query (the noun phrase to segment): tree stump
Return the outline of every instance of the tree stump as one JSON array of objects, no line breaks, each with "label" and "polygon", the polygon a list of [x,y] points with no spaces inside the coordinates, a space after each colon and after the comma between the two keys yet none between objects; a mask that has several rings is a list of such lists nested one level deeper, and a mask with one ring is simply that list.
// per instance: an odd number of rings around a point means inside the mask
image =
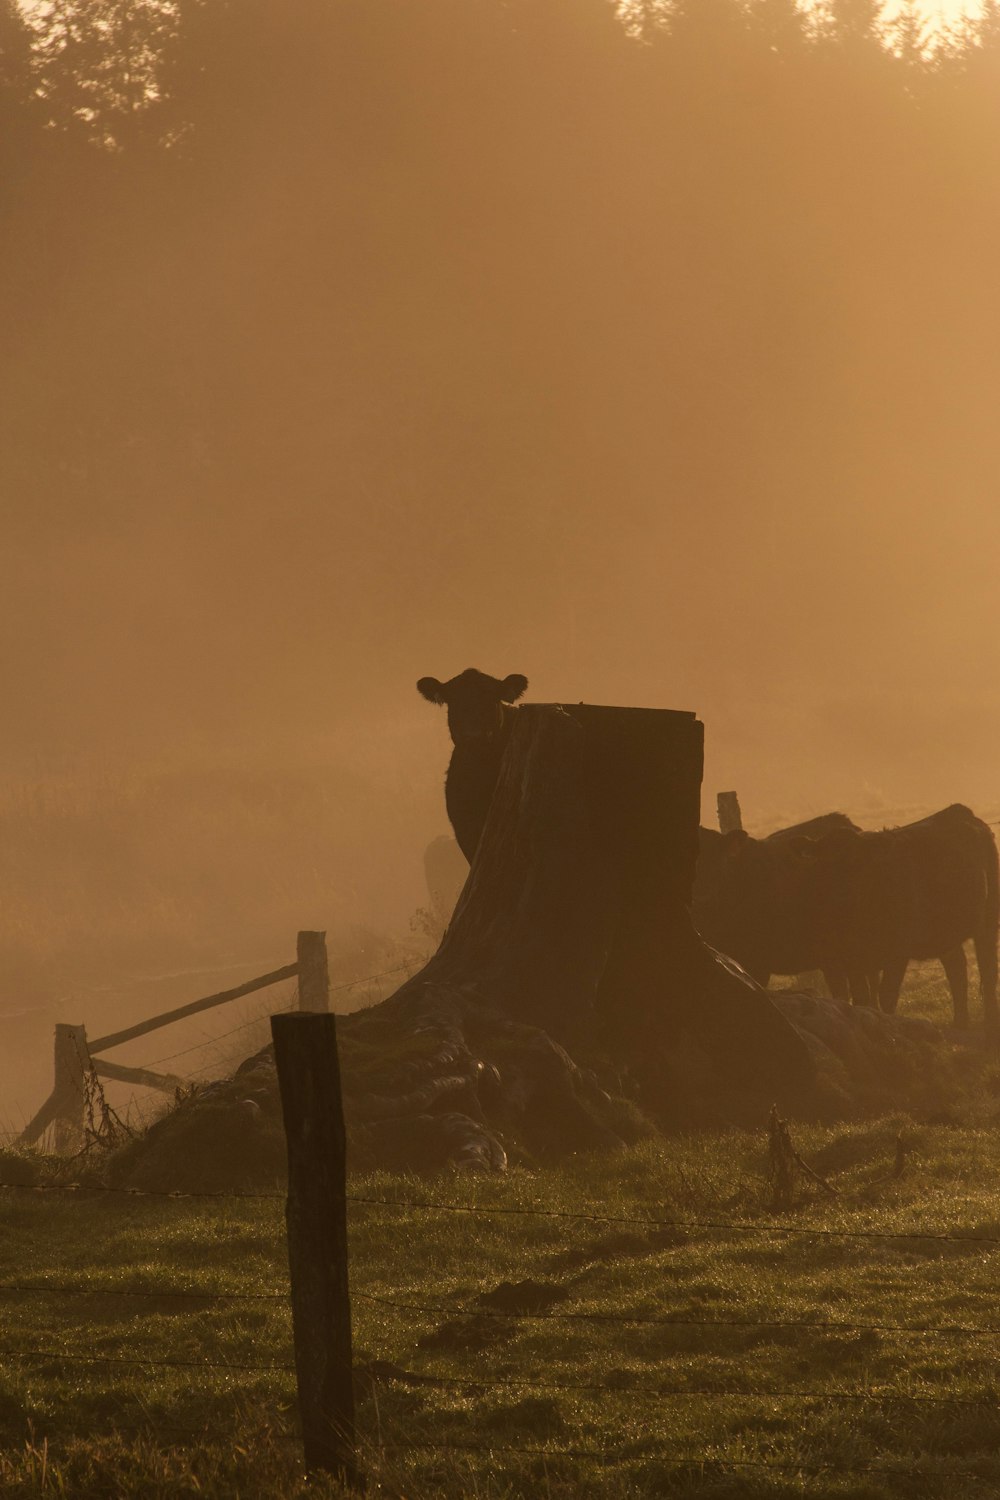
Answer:
[{"label": "tree stump", "polygon": [[[692,927],[689,909],[697,853],[703,729],[692,713],[587,706],[527,705],[519,709],[477,853],[442,945],[423,970],[380,1006],[346,1019],[341,1029],[348,1117],[359,1152],[372,1161],[403,1166],[445,1162],[496,1168],[504,1156],[499,1137],[545,1154],[620,1141],[640,1130],[635,1103],[655,1121],[738,1117],[749,1096],[761,1110],[777,1099],[787,1109],[810,1088],[814,1070],[806,1043],[758,985],[702,942]],[[692,1078],[705,1098],[692,1099]]]}]

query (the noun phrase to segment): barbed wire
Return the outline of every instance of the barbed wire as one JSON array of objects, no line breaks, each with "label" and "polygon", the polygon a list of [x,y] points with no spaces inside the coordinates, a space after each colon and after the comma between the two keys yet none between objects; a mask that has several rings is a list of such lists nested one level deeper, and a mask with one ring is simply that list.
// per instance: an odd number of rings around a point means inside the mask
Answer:
[{"label": "barbed wire", "polygon": [[972,1469],[950,1469],[940,1473],[914,1466],[880,1465],[853,1461],[849,1464],[786,1462],[732,1459],[716,1454],[697,1453],[664,1457],[654,1452],[635,1453],[595,1448],[553,1448],[490,1444],[421,1441],[407,1439],[404,1445],[383,1445],[385,1451],[417,1450],[531,1456],[550,1459],[567,1458],[595,1459],[606,1464],[653,1463],[660,1467],[679,1469],[695,1466],[700,1469],[754,1469],[801,1473],[817,1476],[829,1473],[855,1474],[861,1473],[924,1479],[933,1478],[951,1479],[966,1478],[989,1482],[986,1476]]},{"label": "barbed wire", "polygon": [[[151,1069],[161,1064],[206,1048],[224,1040],[240,1031],[263,1022],[267,1019],[268,1012],[245,1021],[227,1031],[199,1042],[174,1053],[163,1056],[141,1065],[145,1069]],[[278,1013],[284,1014],[294,1008],[290,1006]],[[198,1072],[208,1071],[202,1069],[189,1076],[197,1076]],[[210,1068],[216,1064],[209,1064]]]},{"label": "barbed wire", "polygon": [[[849,1463],[736,1459],[717,1452],[662,1455],[648,1448],[643,1452],[573,1446],[550,1447],[504,1444],[407,1439],[397,1444],[376,1443],[360,1445],[375,1454],[425,1452],[486,1456],[490,1458],[525,1457],[547,1460],[582,1460],[617,1466],[649,1464],[678,1471],[691,1468],[720,1474],[728,1470],[791,1473],[817,1478],[830,1474],[857,1474],[925,1480],[973,1480],[985,1485],[993,1482],[990,1476],[976,1469],[875,1463],[853,1460]],[[111,1363],[133,1367],[164,1366],[192,1369],[292,1374],[294,1365],[113,1358],[102,1356],[77,1356],[58,1351],[0,1351],[0,1359],[13,1358],[23,1361],[74,1360],[89,1363]],[[177,1436],[201,1437],[205,1430],[158,1422],[149,1429],[155,1433],[165,1430]],[[295,1432],[272,1432],[271,1439],[281,1443],[300,1443],[301,1435]],[[947,1398],[925,1398],[951,1404],[978,1405],[982,1402],[951,1401]],[[787,1392],[758,1393],[758,1398],[788,1396]],[[823,1399],[835,1399],[844,1393],[820,1393]],[[888,1399],[925,1399],[894,1396]]]},{"label": "barbed wire", "polygon": [[863,1391],[827,1390],[821,1391],[772,1389],[736,1390],[721,1388],[661,1388],[623,1383],[618,1385],[533,1380],[507,1376],[499,1381],[444,1376],[381,1366],[377,1361],[369,1371],[373,1379],[394,1380],[399,1383],[486,1391],[532,1389],[573,1393],[589,1393],[605,1396],[642,1397],[660,1400],[683,1398],[765,1401],[773,1399],[794,1400],[834,1400],[847,1402],[886,1401],[981,1407],[986,1404],[995,1405],[996,1393],[992,1390],[977,1397],[957,1397],[879,1389]]},{"label": "barbed wire", "polygon": [[[519,1217],[666,1231],[872,1241],[940,1242],[965,1246],[1000,1246],[1000,1236],[933,1230],[840,1229],[805,1225],[666,1218],[635,1214],[608,1214],[590,1206],[573,1209],[507,1205],[492,1206],[347,1194],[351,1206],[411,1213],[462,1214],[483,1219]],[[481,1392],[534,1390],[660,1401],[688,1400],[889,1403],[980,1408],[997,1400],[994,1392],[968,1397],[890,1390],[740,1390],[524,1379],[485,1380],[407,1371],[375,1362],[372,1377],[433,1386],[446,1390]],[[812,1333],[877,1333],[894,1335],[997,1337],[1000,1327],[726,1317],[690,1317],[578,1310],[508,1311],[496,1307],[410,1302],[355,1290],[352,1296],[374,1305],[423,1316],[524,1321],[587,1321],[612,1325],[732,1329],[786,1329]],[[768,1470],[813,1475],[841,1473],[927,1478],[927,1468],[869,1463],[807,1463],[728,1458],[718,1453],[660,1455],[628,1448],[554,1447],[407,1440],[400,1448],[440,1452],[595,1460],[604,1464],[653,1463],[673,1469],[708,1466],[722,1470]],[[0,1349],[0,1361],[85,1363],[93,1365],[290,1375],[295,1364],[173,1358],[139,1354],[78,1353],[59,1349]],[[192,1302],[289,1302],[290,1291],[248,1292],[54,1284],[0,1283],[0,1296],[124,1297],[153,1301],[167,1299]],[[128,1198],[216,1201],[284,1201],[284,1193],[139,1189],[101,1184],[0,1182],[0,1188],[44,1195],[116,1194]],[[144,1064],[149,1069],[212,1046],[267,1020],[263,1014],[248,1019],[222,1033]],[[414,970],[411,963],[333,987],[331,993],[340,993]],[[949,1470],[938,1477],[984,1479],[972,1469]],[[216,1067],[212,1062],[188,1075],[194,1079]]]},{"label": "barbed wire", "polygon": [[[557,1209],[502,1205],[482,1206],[412,1199],[383,1199],[347,1193],[346,1200],[351,1205],[417,1212],[459,1213],[479,1217],[535,1217],[686,1232],[694,1231],[835,1239],[922,1241],[949,1243],[961,1246],[1000,1245],[1000,1235],[969,1234],[937,1230],[866,1230],[799,1225],[782,1225],[772,1222],[740,1222],[713,1220],[682,1220],[633,1215],[613,1215],[586,1209]],[[52,1183],[40,1184],[0,1181],[0,1188],[39,1194],[109,1193],[137,1198],[179,1199],[285,1201],[284,1193],[144,1189],[103,1184]]]},{"label": "barbed wire", "polygon": [[287,1373],[295,1371],[295,1365],[274,1363],[269,1364],[222,1361],[170,1359],[136,1356],[119,1356],[73,1353],[61,1350],[20,1350],[0,1349],[0,1363],[4,1360],[37,1361],[62,1360],[75,1362],[122,1365],[137,1367],[165,1367],[174,1368]]},{"label": "barbed wire", "polygon": [[963,1325],[909,1325],[882,1323],[862,1323],[834,1320],[797,1320],[722,1318],[693,1318],[622,1313],[618,1314],[584,1310],[521,1312],[483,1306],[467,1307],[451,1304],[426,1304],[402,1302],[355,1290],[351,1296],[402,1311],[453,1317],[486,1317],[515,1321],[588,1321],[633,1326],[724,1328],[772,1328],[843,1332],[874,1332],[925,1335],[967,1335],[995,1337],[1000,1333],[1000,1328]]},{"label": "barbed wire", "polygon": [[136,1289],[112,1287],[89,1287],[50,1283],[46,1284],[0,1284],[0,1294],[13,1294],[20,1295],[43,1294],[90,1297],[101,1296],[159,1300],[167,1298],[186,1299],[198,1301],[289,1301],[290,1292],[269,1292],[265,1293],[217,1291],[197,1291],[189,1289]]},{"label": "barbed wire", "polygon": [[771,1234],[778,1236],[808,1236],[826,1238],[926,1240],[951,1242],[965,1245],[984,1244],[1000,1245],[1000,1235],[976,1235],[915,1229],[906,1231],[837,1229],[800,1225],[779,1225],[772,1221],[743,1223],[709,1220],[685,1220],[599,1213],[589,1209],[548,1209],[537,1207],[464,1205],[423,1200],[380,1199],[348,1194],[347,1201],[355,1205],[422,1211],[470,1214],[476,1216],[523,1216],[585,1221],[613,1225],[624,1225],[662,1230],[691,1231],[710,1231]]},{"label": "barbed wire", "polygon": [[[472,1309],[448,1305],[414,1304],[355,1291],[356,1298],[400,1311],[435,1315],[484,1316],[513,1321],[578,1320],[624,1325],[718,1328],[774,1328],[816,1331],[901,1333],[905,1334],[995,1336],[1000,1329],[965,1325],[912,1325],[850,1322],[835,1320],[785,1320],[771,1319],[658,1317],[642,1314],[613,1314],[583,1310],[528,1313],[480,1307]],[[289,1301],[290,1292],[246,1293],[161,1289],[88,1288],[61,1284],[0,1284],[0,1294],[127,1297],[149,1300],[174,1299],[194,1301]],[[500,1382],[422,1375],[393,1370],[388,1377],[475,1388],[510,1386],[572,1391],[611,1392],[618,1388],[599,1384],[570,1384],[548,1381],[506,1379]],[[659,1388],[622,1387],[623,1392],[660,1396],[769,1396],[807,1399],[866,1399],[865,1393],[781,1391],[747,1392],[720,1390],[687,1390],[665,1391]],[[981,1402],[929,1396],[920,1397],[888,1392],[868,1392],[868,1398],[921,1400],[974,1405]]]},{"label": "barbed wire", "polygon": [[208,1191],[158,1190],[101,1184],[67,1183],[53,1183],[37,1184],[0,1181],[0,1188],[40,1195],[78,1195],[89,1193],[116,1195],[132,1198],[142,1198],[176,1200],[199,1199],[203,1200],[266,1201],[285,1202],[285,1195],[273,1193],[241,1192],[228,1190]]},{"label": "barbed wire", "polygon": [[[258,1024],[265,1022],[270,1012],[263,1012],[218,1035],[206,1036],[205,1040],[170,1054],[162,1056],[140,1066],[147,1069],[151,1069],[161,1064],[214,1045],[241,1031]],[[395,968],[331,987],[328,993],[333,994],[342,993],[393,975],[406,972],[414,967],[415,963],[408,963]],[[214,1064],[210,1064],[207,1068],[198,1070],[189,1076],[196,1077],[202,1072],[209,1071]],[[289,1005],[281,1014],[296,1007]]]}]

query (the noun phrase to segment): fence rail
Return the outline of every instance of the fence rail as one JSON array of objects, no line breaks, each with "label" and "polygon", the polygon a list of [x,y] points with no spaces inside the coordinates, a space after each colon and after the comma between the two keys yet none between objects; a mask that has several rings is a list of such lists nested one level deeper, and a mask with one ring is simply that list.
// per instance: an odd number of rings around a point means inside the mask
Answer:
[{"label": "fence rail", "polygon": [[84,1025],[56,1024],[54,1048],[54,1083],[52,1092],[19,1136],[21,1144],[34,1145],[50,1125],[56,1126],[56,1150],[72,1149],[83,1136],[88,1074],[114,1081],[128,1082],[172,1094],[185,1082],[179,1076],[107,1061],[98,1054],[177,1022],[293,978],[298,978],[298,1006],[301,1011],[328,1011],[330,992],[325,932],[300,931],[297,936],[297,961],[238,985],[159,1014],[89,1041]]}]

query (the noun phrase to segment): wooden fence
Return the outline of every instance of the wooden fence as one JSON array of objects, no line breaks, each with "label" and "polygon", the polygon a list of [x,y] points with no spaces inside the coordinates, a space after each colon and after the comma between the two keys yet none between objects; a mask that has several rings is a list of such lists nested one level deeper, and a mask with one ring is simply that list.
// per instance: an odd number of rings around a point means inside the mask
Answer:
[{"label": "wooden fence", "polygon": [[172,1094],[184,1081],[172,1074],[125,1066],[106,1059],[102,1054],[115,1047],[176,1022],[292,978],[298,979],[298,1010],[308,1012],[329,1011],[329,979],[325,932],[302,931],[297,934],[297,961],[233,988],[211,995],[94,1039],[88,1039],[85,1025],[56,1024],[54,1044],[54,1082],[52,1092],[19,1137],[22,1144],[35,1144],[50,1125],[54,1126],[56,1152],[74,1150],[83,1138],[88,1076],[92,1071],[100,1079],[133,1083]]}]

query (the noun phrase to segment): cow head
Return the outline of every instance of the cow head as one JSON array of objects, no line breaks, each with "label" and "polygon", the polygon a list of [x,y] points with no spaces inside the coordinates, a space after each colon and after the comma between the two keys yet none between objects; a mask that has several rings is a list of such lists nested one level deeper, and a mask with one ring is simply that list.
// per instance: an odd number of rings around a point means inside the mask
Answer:
[{"label": "cow head", "polygon": [[416,688],[429,702],[447,705],[449,730],[454,745],[487,741],[501,729],[504,716],[504,705],[513,703],[527,690],[527,678],[517,673],[500,680],[471,668],[444,683],[432,677],[420,678]]}]

